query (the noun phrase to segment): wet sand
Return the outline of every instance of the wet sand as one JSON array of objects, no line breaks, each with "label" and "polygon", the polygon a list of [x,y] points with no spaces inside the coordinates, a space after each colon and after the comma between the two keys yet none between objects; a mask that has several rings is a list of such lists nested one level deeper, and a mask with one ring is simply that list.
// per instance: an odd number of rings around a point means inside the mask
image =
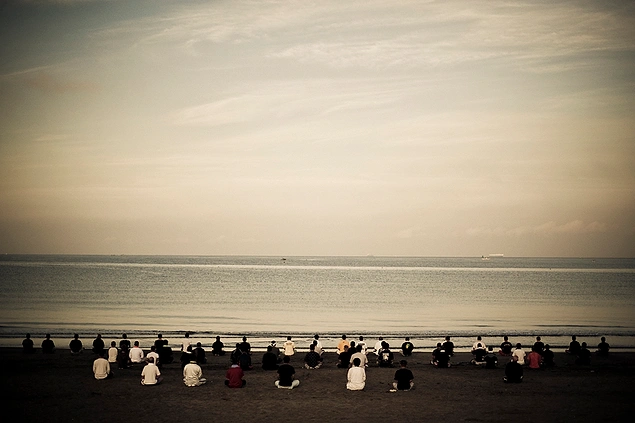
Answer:
[{"label": "wet sand", "polygon": [[[0,382],[3,414],[17,421],[119,421],[130,420],[187,421],[271,421],[281,419],[305,422],[328,422],[337,420],[387,422],[429,421],[434,422],[495,422],[508,421],[575,422],[631,421],[635,408],[635,353],[617,352],[606,358],[593,356],[592,366],[576,366],[573,357],[557,351],[555,368],[535,371],[525,368],[525,380],[520,384],[504,384],[502,378],[507,357],[500,357],[498,369],[491,370],[469,364],[470,353],[456,353],[450,369],[437,369],[429,364],[430,353],[419,352],[407,358],[415,377],[415,389],[408,392],[389,393],[395,369],[378,368],[372,361],[368,371],[365,391],[353,392],[345,390],[346,370],[336,368],[336,354],[326,352],[324,368],[309,371],[302,367],[303,352],[291,358],[301,385],[294,390],[278,389],[273,385],[277,374],[258,368],[262,353],[253,353],[254,370],[246,372],[247,387],[243,389],[229,389],[223,385],[229,358],[208,356],[208,363],[201,366],[208,383],[200,387],[186,387],[182,382],[180,363],[176,362],[163,366],[163,384],[150,387],[140,385],[141,364],[126,370],[115,369],[114,379],[96,381],[92,373],[93,352],[87,351],[75,357],[66,350],[58,350],[54,355],[25,355],[18,349],[0,348]],[[396,361],[402,358],[397,352]]]}]

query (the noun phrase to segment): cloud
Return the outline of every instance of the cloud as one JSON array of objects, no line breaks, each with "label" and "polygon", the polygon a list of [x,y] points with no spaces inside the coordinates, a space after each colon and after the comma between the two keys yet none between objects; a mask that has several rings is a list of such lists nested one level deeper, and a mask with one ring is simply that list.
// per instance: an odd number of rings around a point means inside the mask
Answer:
[{"label": "cloud", "polygon": [[51,75],[47,73],[39,73],[34,76],[25,79],[25,84],[30,87],[46,93],[51,93],[60,94],[78,92],[95,92],[99,90],[99,85],[91,82],[75,80],[65,80]]}]

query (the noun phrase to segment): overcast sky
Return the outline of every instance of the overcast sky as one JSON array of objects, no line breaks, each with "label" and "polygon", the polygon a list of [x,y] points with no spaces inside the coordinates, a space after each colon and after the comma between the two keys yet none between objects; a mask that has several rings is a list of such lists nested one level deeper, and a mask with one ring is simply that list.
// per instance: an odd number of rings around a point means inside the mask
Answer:
[{"label": "overcast sky", "polygon": [[0,253],[330,255],[480,256],[498,252],[510,256],[602,256],[635,257],[635,5],[634,1],[320,0],[119,1],[115,0],[0,1]]}]

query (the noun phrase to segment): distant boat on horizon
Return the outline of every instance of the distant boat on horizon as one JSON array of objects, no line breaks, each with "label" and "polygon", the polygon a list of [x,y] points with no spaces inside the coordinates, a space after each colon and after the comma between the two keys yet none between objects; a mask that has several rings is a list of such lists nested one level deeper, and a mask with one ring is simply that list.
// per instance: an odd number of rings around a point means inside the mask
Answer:
[{"label": "distant boat on horizon", "polygon": [[491,257],[496,257],[501,258],[499,257],[504,257],[504,254],[500,253],[496,253],[498,254],[489,254],[488,257],[493,258]]}]

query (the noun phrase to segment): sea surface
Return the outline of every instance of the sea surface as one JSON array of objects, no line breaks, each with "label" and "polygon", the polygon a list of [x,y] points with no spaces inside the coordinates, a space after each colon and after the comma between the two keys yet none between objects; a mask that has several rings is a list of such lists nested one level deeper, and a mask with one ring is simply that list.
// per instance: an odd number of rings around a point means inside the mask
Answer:
[{"label": "sea surface", "polygon": [[459,348],[471,346],[475,336],[481,335],[487,343],[500,344],[502,335],[509,335],[514,342],[531,343],[536,335],[557,347],[566,346],[572,333],[595,347],[603,335],[614,348],[635,349],[635,259],[518,258],[500,257],[488,258],[342,257],[171,256],[104,256],[0,255],[0,346],[17,346],[27,331],[38,343],[45,333],[50,333],[65,348],[74,333],[79,333],[88,345],[98,332],[107,340],[118,339],[123,332],[147,345],[161,332],[176,346],[186,331],[190,331],[194,340],[209,346],[217,334],[229,345],[245,334],[255,346],[265,347],[270,340],[293,336],[301,346],[319,332],[326,346],[335,345],[343,332],[353,340],[362,335],[373,345],[379,335],[398,345],[409,335],[419,348],[431,348],[446,335],[451,335]]}]

